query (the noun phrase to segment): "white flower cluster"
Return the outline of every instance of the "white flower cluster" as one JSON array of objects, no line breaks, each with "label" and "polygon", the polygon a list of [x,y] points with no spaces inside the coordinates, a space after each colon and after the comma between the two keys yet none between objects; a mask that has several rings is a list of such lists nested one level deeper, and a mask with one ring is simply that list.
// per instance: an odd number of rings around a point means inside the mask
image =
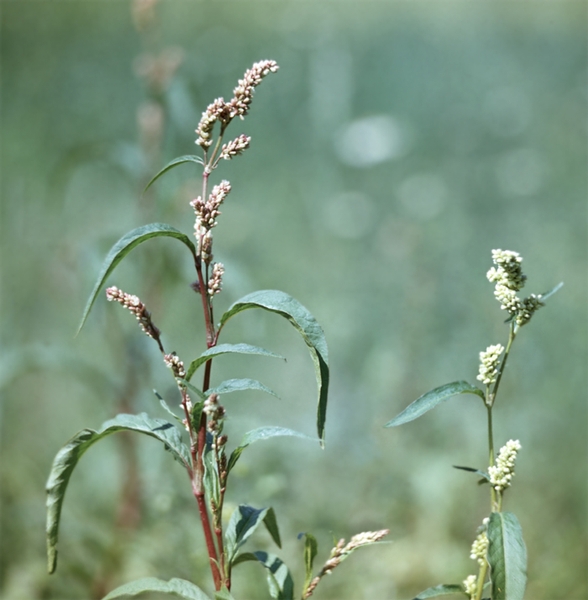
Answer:
[{"label": "white flower cluster", "polygon": [[167,367],[171,369],[175,377],[182,378],[182,379],[186,377],[186,373],[184,364],[174,351],[172,353],[164,355],[164,362]]},{"label": "white flower cluster", "polygon": [[491,484],[499,494],[511,485],[511,481],[514,475],[514,467],[518,451],[522,448],[519,440],[510,440],[500,449],[495,466],[489,467],[488,472]]},{"label": "white flower cluster", "polygon": [[484,565],[486,561],[486,556],[488,548],[489,542],[486,531],[483,531],[477,536],[472,545],[470,552],[470,558],[477,561],[480,566]]},{"label": "white flower cluster", "polygon": [[517,292],[521,290],[525,283],[526,277],[521,270],[522,257],[517,253],[509,250],[493,249],[492,254],[494,265],[487,273],[487,279],[491,282],[495,282],[495,288],[494,295],[501,304],[501,309],[507,311],[515,320],[518,326],[528,323],[535,311],[543,305],[540,295],[531,294],[530,297],[522,299],[517,296]]},{"label": "white flower cluster", "polygon": [[496,344],[487,347],[486,351],[479,353],[480,363],[479,372],[477,379],[483,383],[489,385],[496,382],[498,371],[499,359],[505,348],[500,344]]},{"label": "white flower cluster", "polygon": [[221,213],[219,208],[231,190],[231,186],[228,181],[224,180],[219,184],[214,186],[207,200],[203,201],[201,195],[189,203],[194,210],[196,215],[194,230],[194,234],[198,243],[198,252],[204,261],[209,264],[212,260],[212,236],[211,229],[217,225],[216,219]]},{"label": "white flower cluster", "polygon": [[473,598],[477,590],[477,575],[469,575],[463,582],[462,584],[464,588],[465,593],[471,598]]},{"label": "white flower cluster", "polygon": [[224,273],[224,267],[222,263],[218,262],[214,264],[213,269],[212,275],[208,283],[208,293],[211,298],[216,294],[220,292],[222,288],[222,277]]},{"label": "white flower cluster", "polygon": [[116,301],[129,310],[136,318],[145,334],[154,339],[158,340],[160,333],[151,320],[151,316],[142,302],[137,296],[126,293],[114,286],[107,288],[106,293],[107,301]]}]

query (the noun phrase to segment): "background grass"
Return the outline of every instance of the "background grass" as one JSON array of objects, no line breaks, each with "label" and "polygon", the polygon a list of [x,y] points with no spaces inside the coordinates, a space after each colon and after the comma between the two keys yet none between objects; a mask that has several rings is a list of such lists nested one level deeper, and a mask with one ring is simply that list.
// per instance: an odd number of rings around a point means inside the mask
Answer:
[{"label": "background grass", "polygon": [[[382,426],[417,396],[447,381],[476,378],[478,351],[506,339],[507,329],[486,277],[492,247],[521,252],[530,292],[542,293],[563,279],[565,287],[517,338],[496,409],[496,444],[515,437],[522,443],[515,484],[505,503],[522,522],[529,553],[529,600],[579,600],[588,598],[586,550],[586,290],[586,66],[586,4],[577,2],[206,2],[173,0],[157,7],[157,35],[138,34],[127,1],[19,1],[1,5],[1,239],[2,273],[0,594],[8,600],[99,598],[101,590],[139,576],[186,577],[209,589],[206,559],[195,510],[183,473],[154,441],[136,440],[137,465],[129,464],[128,442],[113,436],[87,453],[72,480],[64,508],[58,573],[44,574],[44,485],[55,451],[80,428],[98,426],[125,405],[165,418],[150,389],[156,388],[174,404],[176,399],[156,349],[124,312],[99,300],[82,334],[73,339],[82,309],[106,251],[126,230],[151,221],[165,221],[189,233],[194,221],[188,202],[198,193],[198,171],[178,167],[142,199],[139,191],[147,169],[194,150],[194,131],[201,112],[217,96],[229,97],[238,77],[256,60],[273,57],[282,68],[261,85],[246,121],[230,128],[253,136],[251,151],[215,172],[234,186],[215,237],[217,259],[226,263],[225,290],[216,302],[220,310],[253,289],[281,288],[305,304],[324,327],[330,347],[332,378],[325,451],[298,440],[271,440],[248,450],[235,473],[227,502],[274,506],[283,532],[285,561],[302,578],[301,530],[313,532],[319,540],[319,560],[327,557],[333,538],[389,526],[392,544],[360,551],[320,587],[316,598],[383,599],[408,598],[432,584],[459,582],[475,568],[467,553],[476,528],[487,511],[487,492],[451,464],[485,465],[485,413],[475,398],[459,397],[416,422],[388,431]],[[282,400],[243,394],[225,398],[231,444],[252,427],[274,424],[314,433],[315,388],[311,362],[296,332],[274,316],[245,313],[229,327],[225,341],[259,344],[288,356],[288,362],[224,357],[215,361],[214,378],[255,376],[277,391]],[[110,281],[146,301],[169,346],[189,361],[203,350],[202,328],[194,301],[188,257],[174,240],[157,240],[134,251]],[[167,118],[160,156],[147,156],[139,140],[137,113],[148,97],[136,73],[140,53],[175,46],[183,51],[183,63],[161,96]],[[263,574],[246,564],[234,573],[237,598],[264,598]],[[131,473],[138,475],[136,516],[121,515],[119,500]],[[257,545],[271,547],[260,533]]]}]

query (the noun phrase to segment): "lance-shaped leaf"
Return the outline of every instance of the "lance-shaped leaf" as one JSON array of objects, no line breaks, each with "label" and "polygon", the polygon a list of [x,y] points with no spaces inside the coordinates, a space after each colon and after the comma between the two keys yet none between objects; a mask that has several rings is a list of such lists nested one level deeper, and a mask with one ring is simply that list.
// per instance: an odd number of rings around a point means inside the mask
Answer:
[{"label": "lance-shaped leaf", "polygon": [[256,441],[268,439],[272,437],[285,436],[292,436],[314,441],[314,439],[299,432],[290,429],[273,426],[268,427],[263,427],[247,432],[243,438],[240,444],[231,454],[229,459],[227,468],[229,472],[234,466],[240,457],[245,448]]},{"label": "lance-shaped leaf", "polygon": [[60,517],[65,494],[70,478],[75,467],[82,456],[94,443],[111,434],[120,431],[134,431],[148,435],[161,441],[176,460],[188,469],[192,468],[189,448],[181,441],[180,432],[172,423],[159,419],[152,419],[146,413],[138,415],[121,414],[103,424],[99,430],[85,429],[76,434],[66,445],[62,447],[55,457],[46,487],[47,497],[46,503],[47,513],[46,533],[47,537],[48,569],[49,573],[53,573],[56,567],[57,555],[57,547]]},{"label": "lance-shaped leaf", "polygon": [[249,561],[256,561],[263,565],[267,570],[267,579],[270,595],[273,599],[280,600],[294,600],[294,586],[292,577],[287,567],[280,558],[272,554],[261,552],[243,553],[235,558],[234,565]]},{"label": "lance-shaped leaf", "polygon": [[444,584],[433,587],[427,589],[417,595],[413,600],[424,600],[437,597],[451,595],[459,594],[463,596],[470,597],[465,592],[463,585],[451,584]]},{"label": "lance-shaped leaf", "polygon": [[280,355],[259,347],[243,343],[237,344],[220,344],[210,348],[201,354],[198,358],[191,362],[186,375],[186,381],[190,380],[198,368],[212,358],[224,354],[252,354],[278,358],[285,360],[285,358]]},{"label": "lance-shaped leaf", "polygon": [[179,157],[175,158],[162,168],[149,182],[145,187],[144,192],[158,179],[164,174],[173,168],[182,164],[189,163],[195,163],[200,165],[204,164],[202,160],[199,156],[193,155],[186,155]]},{"label": "lance-shaped leaf", "polygon": [[527,577],[527,554],[520,525],[515,515],[508,512],[493,512],[490,517],[487,534],[489,542],[487,558],[491,569],[492,591],[492,600],[523,600]]},{"label": "lance-shaped leaf", "polygon": [[194,245],[186,235],[169,225],[161,223],[154,223],[148,225],[142,226],[131,231],[125,235],[111,248],[104,261],[95,285],[87,301],[80,324],[78,328],[78,333],[82,328],[99,293],[106,280],[116,267],[130,251],[140,244],[149,239],[162,236],[176,238],[185,244],[190,250],[193,256],[195,256],[195,249]]},{"label": "lance-shaped leaf", "polygon": [[209,395],[215,393],[221,395],[238,391],[249,390],[257,390],[262,391],[277,398],[279,396],[269,388],[257,380],[251,379],[230,379],[222,382],[217,386],[207,390],[206,395]]},{"label": "lance-shaped leaf", "polygon": [[441,386],[430,391],[413,402],[403,411],[385,425],[385,427],[392,427],[407,423],[416,419],[437,406],[439,404],[456,395],[467,393],[477,395],[484,400],[484,393],[478,388],[464,381],[458,381]]},{"label": "lance-shaped leaf", "polygon": [[299,331],[308,347],[314,364],[318,390],[317,427],[319,438],[322,444],[324,440],[324,431],[326,416],[329,379],[328,352],[325,336],[323,330],[310,312],[294,298],[283,292],[275,290],[265,290],[252,293],[242,298],[233,304],[222,317],[219,326],[219,330],[233,316],[245,310],[253,308],[260,308],[283,316]]},{"label": "lance-shaped leaf", "polygon": [[184,600],[210,600],[210,597],[203,592],[199,587],[192,583],[182,579],[174,578],[168,581],[163,580],[156,578],[151,577],[141,579],[122,585],[109,593],[101,600],[112,600],[126,596],[137,596],[144,593],[155,592],[166,594],[180,598]]},{"label": "lance-shaped leaf", "polygon": [[488,473],[471,467],[463,466],[453,465],[453,468],[460,470],[462,470],[473,473],[483,478],[480,482],[480,483],[484,482],[482,483],[490,482],[490,478],[488,474]]},{"label": "lance-shaped leaf", "polygon": [[311,534],[307,533],[303,533],[298,536],[298,538],[304,536],[305,538],[304,554],[305,572],[305,578],[304,589],[306,591],[313,578],[313,565],[318,549],[318,545],[315,537]]},{"label": "lance-shaped leaf", "polygon": [[274,509],[270,507],[269,508],[257,509],[247,505],[239,505],[237,509],[232,514],[225,534],[226,546],[229,565],[234,561],[236,553],[259,526],[262,522],[270,534],[274,542],[281,548],[281,541]]}]

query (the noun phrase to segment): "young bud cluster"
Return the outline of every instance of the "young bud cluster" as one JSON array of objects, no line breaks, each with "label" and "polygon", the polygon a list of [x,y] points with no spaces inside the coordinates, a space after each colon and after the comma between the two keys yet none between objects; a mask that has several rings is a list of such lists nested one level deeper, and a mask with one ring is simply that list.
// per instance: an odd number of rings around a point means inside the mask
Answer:
[{"label": "young bud cluster", "polygon": [[118,302],[134,314],[144,332],[150,337],[159,340],[160,332],[151,320],[151,316],[144,305],[137,296],[126,293],[114,286],[106,290],[107,301],[114,301]]},{"label": "young bud cluster", "polygon": [[228,160],[236,156],[241,154],[249,147],[251,138],[243,134],[240,135],[240,136],[233,140],[223,145],[220,154],[220,158]]},{"label": "young bud cluster", "polygon": [[205,401],[203,407],[203,412],[207,414],[209,418],[207,426],[210,433],[211,433],[215,436],[222,432],[225,414],[225,409],[219,402],[219,398],[218,394],[211,394]]},{"label": "young bud cluster", "polygon": [[488,472],[490,478],[490,482],[497,492],[501,493],[511,485],[511,481],[514,475],[514,470],[517,454],[521,447],[521,443],[517,440],[509,440],[500,450],[495,465],[489,467]]},{"label": "young bud cluster", "polygon": [[489,542],[486,531],[484,530],[477,536],[472,545],[470,552],[470,558],[477,561],[480,566],[483,566],[486,562],[486,556],[488,548]]},{"label": "young bud cluster", "polygon": [[211,298],[222,290],[222,277],[224,273],[224,267],[222,263],[214,263],[212,275],[208,283],[208,293]]},{"label": "young bud cluster", "polygon": [[186,373],[184,363],[179,358],[175,352],[164,355],[164,362],[166,366],[172,370],[174,377],[183,379],[186,377]]},{"label": "young bud cluster", "polygon": [[238,84],[233,91],[234,96],[228,104],[231,119],[237,116],[243,118],[247,113],[251,104],[255,88],[259,85],[264,77],[271,72],[276,72],[279,68],[276,62],[272,60],[262,60],[254,64],[250,69],[245,72],[243,79],[239,80]]},{"label": "young bud cluster", "polygon": [[506,250],[494,249],[492,253],[494,265],[487,273],[487,279],[495,284],[494,295],[501,305],[501,309],[507,311],[515,321],[518,327],[528,323],[534,313],[542,305],[541,296],[532,294],[530,297],[522,299],[517,296],[517,292],[521,290],[525,283],[526,277],[521,270],[522,257],[516,252]]},{"label": "young bud cluster", "polygon": [[226,122],[228,118],[228,111],[227,106],[223,98],[218,98],[212,103],[211,103],[203,113],[196,131],[198,138],[195,143],[199,145],[206,151],[212,144],[212,131],[216,122],[220,120],[221,121]]},{"label": "young bud cluster", "polygon": [[469,575],[463,582],[462,584],[464,588],[465,593],[472,599],[476,593],[477,589],[477,575]]},{"label": "young bud cluster", "polygon": [[480,362],[479,373],[477,377],[478,380],[487,385],[495,383],[498,373],[499,360],[500,356],[504,350],[504,347],[500,344],[496,344],[487,347],[486,351],[479,353]]},{"label": "young bud cluster", "polygon": [[228,181],[222,180],[219,185],[214,186],[206,202],[199,196],[190,203],[194,210],[196,215],[196,219],[194,229],[194,234],[197,240],[198,246],[198,253],[207,264],[211,262],[213,257],[212,252],[212,236],[211,229],[217,225],[216,219],[221,213],[219,208],[231,190],[231,186]]}]

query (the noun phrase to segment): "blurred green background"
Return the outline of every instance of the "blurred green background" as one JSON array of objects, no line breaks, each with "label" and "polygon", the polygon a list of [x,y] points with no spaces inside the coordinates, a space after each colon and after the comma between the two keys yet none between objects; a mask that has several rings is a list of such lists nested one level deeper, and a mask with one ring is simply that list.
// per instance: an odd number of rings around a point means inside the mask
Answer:
[{"label": "blurred green background", "polygon": [[[140,333],[132,318],[100,297],[84,331],[74,339],[81,312],[107,250],[126,230],[160,220],[190,233],[194,216],[187,202],[198,194],[198,169],[180,166],[141,197],[142,185],[170,158],[195,152],[194,131],[202,111],[216,96],[230,97],[238,78],[255,60],[274,58],[282,69],[262,82],[248,118],[228,131],[252,135],[252,148],[240,159],[221,165],[213,178],[229,178],[233,187],[215,235],[215,255],[226,265],[225,290],[216,300],[217,311],[255,289],[280,288],[304,303],[323,325],[330,348],[332,376],[326,448],[289,438],[262,442],[245,453],[228,494],[229,508],[241,502],[276,508],[284,542],[282,555],[300,581],[303,575],[301,531],[313,532],[320,542],[317,564],[326,559],[333,540],[368,529],[390,528],[392,544],[361,550],[318,587],[316,599],[404,599],[433,584],[460,582],[475,569],[468,549],[488,506],[487,491],[451,464],[485,466],[485,410],[473,397],[459,397],[418,421],[393,430],[382,426],[422,392],[455,379],[476,380],[478,352],[507,338],[503,315],[485,278],[492,247],[521,252],[530,292],[543,293],[561,280],[566,285],[517,337],[496,410],[496,443],[521,439],[516,481],[504,505],[520,517],[529,551],[528,600],[587,599],[587,504],[586,323],[587,5],[583,2],[225,2],[17,1],[1,4],[1,197],[2,315],[0,371],[1,517],[0,596],[9,600],[98,598],[114,585],[142,576],[184,577],[210,589],[197,512],[184,474],[155,441],[112,436],[85,454],[73,477],[63,511],[58,571],[46,576],[44,550],[44,486],[54,454],[79,428],[96,427],[122,409],[166,418],[151,391],[155,387],[174,405],[177,399],[155,345]],[[297,333],[278,317],[248,311],[231,324],[224,342],[246,341],[285,354],[289,362],[224,358],[215,361],[214,382],[233,376],[259,378],[281,395],[280,400],[248,393],[225,397],[230,445],[251,427],[276,424],[314,434],[315,386],[311,361]],[[135,250],[109,281],[145,300],[168,345],[188,362],[205,348],[188,257],[180,243],[156,239]],[[266,598],[262,570],[246,564],[235,571],[235,595],[241,599]],[[272,548],[261,532],[255,539],[259,548]]]}]

